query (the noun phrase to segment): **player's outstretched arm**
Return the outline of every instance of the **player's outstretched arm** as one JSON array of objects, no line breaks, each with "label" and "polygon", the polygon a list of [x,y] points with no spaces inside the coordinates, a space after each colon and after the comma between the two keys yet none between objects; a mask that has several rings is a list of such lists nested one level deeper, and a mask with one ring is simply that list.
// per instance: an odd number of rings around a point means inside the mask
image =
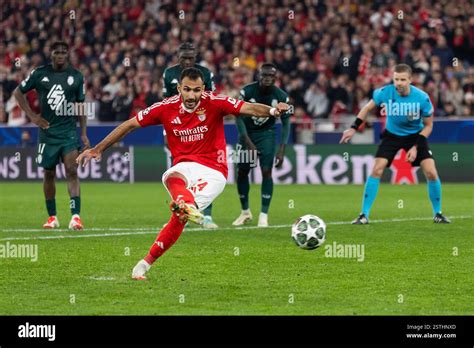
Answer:
[{"label": "player's outstretched arm", "polygon": [[45,129],[49,128],[49,122],[45,119],[41,117],[41,115],[35,113],[31,108],[27,100],[24,95],[18,87],[14,90],[13,94],[18,103],[19,106],[26,114],[31,120],[34,124],[38,125],[40,128]]},{"label": "player's outstretched arm", "polygon": [[371,99],[359,112],[354,122],[349,129],[348,129],[344,131],[339,143],[347,143],[353,136],[356,132],[360,125],[366,120],[367,116],[376,106],[376,105],[373,99]]},{"label": "player's outstretched arm", "polygon": [[244,103],[240,110],[240,114],[248,115],[256,117],[268,117],[273,116],[278,117],[285,112],[289,110],[289,105],[285,103],[278,103],[275,107],[271,107],[263,104],[257,103],[252,103],[244,102]]},{"label": "player's outstretched arm", "polygon": [[94,148],[86,150],[79,155],[76,160],[77,164],[84,166],[93,158],[99,161],[102,153],[108,148],[132,131],[140,127],[140,125],[135,117],[133,117],[118,126],[105,138],[98,144]]}]

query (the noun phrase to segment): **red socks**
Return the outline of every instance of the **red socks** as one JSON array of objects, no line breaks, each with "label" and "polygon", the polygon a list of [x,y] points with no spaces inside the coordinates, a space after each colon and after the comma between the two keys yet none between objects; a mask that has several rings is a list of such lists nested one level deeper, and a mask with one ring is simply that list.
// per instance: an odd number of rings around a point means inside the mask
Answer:
[{"label": "red socks", "polygon": [[170,194],[173,199],[174,200],[178,200],[178,198],[182,199],[187,203],[194,203],[194,197],[192,193],[186,187],[186,183],[183,179],[176,177],[171,177],[166,180],[166,185]]},{"label": "red socks", "polygon": [[[155,242],[150,249],[149,253],[144,259],[148,264],[152,264],[167,250],[177,241],[184,229],[186,223],[180,222],[178,215],[173,214],[165,227],[160,232]],[[186,187],[186,183],[182,178],[172,177],[166,180],[166,185],[173,200],[181,199],[188,203],[194,203],[194,195]]]},{"label": "red socks", "polygon": [[161,230],[155,242],[150,249],[149,254],[143,259],[150,265],[155,262],[157,258],[158,258],[176,242],[184,229],[186,223],[181,222],[177,215],[173,214],[170,219],[166,226]]}]

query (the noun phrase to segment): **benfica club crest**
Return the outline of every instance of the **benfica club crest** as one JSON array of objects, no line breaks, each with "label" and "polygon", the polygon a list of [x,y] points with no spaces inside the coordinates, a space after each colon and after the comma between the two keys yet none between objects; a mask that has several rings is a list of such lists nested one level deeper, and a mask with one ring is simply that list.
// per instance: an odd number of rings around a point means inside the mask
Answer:
[{"label": "benfica club crest", "polygon": [[391,184],[417,184],[418,182],[417,174],[416,173],[419,168],[417,167],[413,167],[410,163],[406,161],[406,151],[402,148],[397,154],[391,164],[390,169],[392,171]]},{"label": "benfica club crest", "polygon": [[202,123],[206,118],[205,110],[203,109],[198,109],[196,112],[197,116],[198,114],[198,118]]}]

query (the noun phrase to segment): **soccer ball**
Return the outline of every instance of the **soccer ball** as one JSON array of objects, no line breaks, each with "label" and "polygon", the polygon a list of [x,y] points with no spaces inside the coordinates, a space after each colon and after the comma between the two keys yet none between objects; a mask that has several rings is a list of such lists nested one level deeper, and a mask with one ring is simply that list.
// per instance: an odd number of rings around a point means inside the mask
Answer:
[{"label": "soccer ball", "polygon": [[324,243],[326,236],[326,225],[323,220],[316,216],[308,214],[298,218],[292,226],[292,238],[298,247],[308,250],[316,249]]}]

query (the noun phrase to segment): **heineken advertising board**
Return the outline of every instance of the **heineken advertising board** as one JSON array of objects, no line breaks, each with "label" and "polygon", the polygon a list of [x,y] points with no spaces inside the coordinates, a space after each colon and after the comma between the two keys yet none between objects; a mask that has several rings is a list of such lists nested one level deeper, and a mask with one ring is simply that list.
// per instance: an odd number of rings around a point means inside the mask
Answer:
[{"label": "heineken advertising board", "polygon": [[[374,160],[376,145],[289,145],[286,150],[284,162],[282,168],[274,168],[273,177],[276,184],[363,184],[370,173]],[[161,176],[171,164],[169,149],[161,146],[151,147],[114,147],[106,151],[100,162],[92,161],[90,165],[79,169],[80,180],[91,181],[132,182],[137,181],[161,181]],[[439,174],[443,182],[474,182],[474,146],[470,144],[435,144],[431,146]],[[36,148],[25,148],[4,147],[0,149],[0,181],[15,180],[23,181],[32,180],[41,180],[44,172],[36,163]],[[414,184],[425,181],[422,170],[418,167],[413,168],[405,159],[405,151],[400,151],[395,158],[391,167],[385,171],[382,181],[397,184]],[[229,165],[228,183],[235,183],[237,163],[240,157],[232,146],[228,145],[227,154]],[[257,162],[251,176],[252,183],[261,183],[261,174]],[[58,166],[57,177],[64,178],[64,169]]]}]

